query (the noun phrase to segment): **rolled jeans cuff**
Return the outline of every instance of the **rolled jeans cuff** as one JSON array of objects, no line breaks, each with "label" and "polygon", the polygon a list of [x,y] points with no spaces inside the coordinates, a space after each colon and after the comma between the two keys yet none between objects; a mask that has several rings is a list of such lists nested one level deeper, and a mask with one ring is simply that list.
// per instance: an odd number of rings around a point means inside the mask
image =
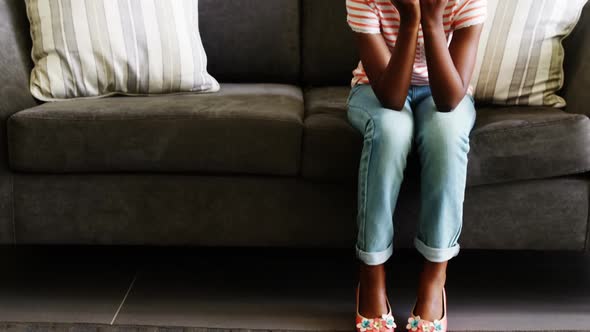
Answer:
[{"label": "rolled jeans cuff", "polygon": [[449,260],[454,257],[457,256],[460,250],[460,246],[458,243],[454,246],[449,248],[435,248],[427,246],[425,243],[416,237],[415,236],[414,242],[416,249],[428,260],[432,262],[443,262]]},{"label": "rolled jeans cuff", "polygon": [[385,263],[393,254],[393,241],[385,250],[376,252],[367,252],[362,250],[357,246],[355,246],[356,250],[356,254],[359,259],[368,265],[377,265]]}]

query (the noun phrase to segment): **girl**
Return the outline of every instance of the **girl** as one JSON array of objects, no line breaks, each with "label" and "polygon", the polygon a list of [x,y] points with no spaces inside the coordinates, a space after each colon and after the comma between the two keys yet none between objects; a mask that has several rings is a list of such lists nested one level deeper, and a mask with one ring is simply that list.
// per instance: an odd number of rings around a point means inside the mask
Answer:
[{"label": "girl", "polygon": [[393,215],[406,164],[406,159],[412,145],[416,144],[421,166],[421,208],[414,245],[424,258],[424,265],[420,275],[417,297],[404,328],[412,331],[445,332],[447,326],[445,282],[447,261],[459,253],[458,239],[462,228],[462,216],[469,146],[469,134],[475,123],[476,114],[470,81],[475,63],[478,44],[486,14],[486,0],[346,0],[347,22],[355,34],[361,62],[354,71],[347,103],[347,117],[351,124],[365,136],[359,170],[356,256],[360,265],[359,282],[357,286],[357,331],[392,331],[396,326],[386,292],[384,264],[393,253]]}]

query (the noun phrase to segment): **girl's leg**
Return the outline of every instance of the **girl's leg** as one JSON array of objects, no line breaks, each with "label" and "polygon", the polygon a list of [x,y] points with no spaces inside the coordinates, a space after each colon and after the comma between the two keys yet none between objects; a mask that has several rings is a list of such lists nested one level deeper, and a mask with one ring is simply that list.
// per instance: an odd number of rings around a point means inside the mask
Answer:
[{"label": "girl's leg", "polygon": [[430,94],[416,105],[415,115],[416,127],[416,141],[421,163],[421,206],[420,217],[414,242],[417,249],[424,257],[424,267],[421,273],[415,314],[429,320],[439,319],[442,315],[442,291],[446,278],[446,269],[448,260],[457,255],[460,247],[458,241],[462,227],[463,206],[465,189],[469,147],[469,135],[475,123],[476,113],[472,97],[467,94],[457,107],[449,112],[439,112],[431,95]]},{"label": "girl's leg", "polygon": [[358,202],[356,255],[360,262],[360,281],[359,312],[366,317],[377,317],[386,312],[385,272],[383,265],[393,253],[393,214],[402,181],[407,158],[413,140],[413,117],[408,100],[401,111],[383,108],[369,84],[363,84],[353,88],[349,97],[347,115],[350,123],[364,135],[364,142],[358,176]]}]

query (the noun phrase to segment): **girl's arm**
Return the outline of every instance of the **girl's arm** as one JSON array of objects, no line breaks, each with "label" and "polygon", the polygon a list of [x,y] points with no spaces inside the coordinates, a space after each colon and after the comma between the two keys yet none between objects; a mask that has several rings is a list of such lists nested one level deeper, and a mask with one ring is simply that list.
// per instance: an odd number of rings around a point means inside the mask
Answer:
[{"label": "girl's arm", "polygon": [[384,38],[379,34],[355,33],[361,61],[372,88],[383,106],[395,110],[403,109],[411,81],[420,20],[420,9],[419,0],[391,0],[400,14],[401,20],[395,47],[390,52]]},{"label": "girl's arm", "polygon": [[448,47],[444,29],[442,16],[448,0],[420,0],[421,11],[422,15],[421,21],[424,37],[427,64],[432,96],[439,111],[445,112],[452,111],[464,97],[469,86],[475,64],[479,40],[484,24],[477,24],[454,31],[451,43]]}]

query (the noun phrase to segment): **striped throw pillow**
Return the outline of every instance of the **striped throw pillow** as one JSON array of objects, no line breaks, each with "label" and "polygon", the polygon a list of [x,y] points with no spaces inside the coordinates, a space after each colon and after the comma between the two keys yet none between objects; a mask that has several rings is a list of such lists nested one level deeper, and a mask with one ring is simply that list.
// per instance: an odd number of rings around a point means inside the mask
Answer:
[{"label": "striped throw pillow", "polygon": [[53,101],[66,99],[103,97],[116,94],[133,95],[145,95],[190,92],[214,92],[220,89],[219,83],[206,70],[207,58],[203,48],[198,26],[198,0],[26,0],[27,12],[31,26],[31,33],[33,44],[32,55],[34,66],[31,74],[30,87],[32,95],[41,101]]},{"label": "striped throw pillow", "polygon": [[587,0],[488,0],[488,18],[481,36],[476,65],[471,83],[475,86],[474,98],[479,102],[506,105],[533,105],[557,107],[565,107],[566,101],[555,93],[562,88],[564,77],[563,68],[564,50],[561,42],[571,32],[578,21]]}]

